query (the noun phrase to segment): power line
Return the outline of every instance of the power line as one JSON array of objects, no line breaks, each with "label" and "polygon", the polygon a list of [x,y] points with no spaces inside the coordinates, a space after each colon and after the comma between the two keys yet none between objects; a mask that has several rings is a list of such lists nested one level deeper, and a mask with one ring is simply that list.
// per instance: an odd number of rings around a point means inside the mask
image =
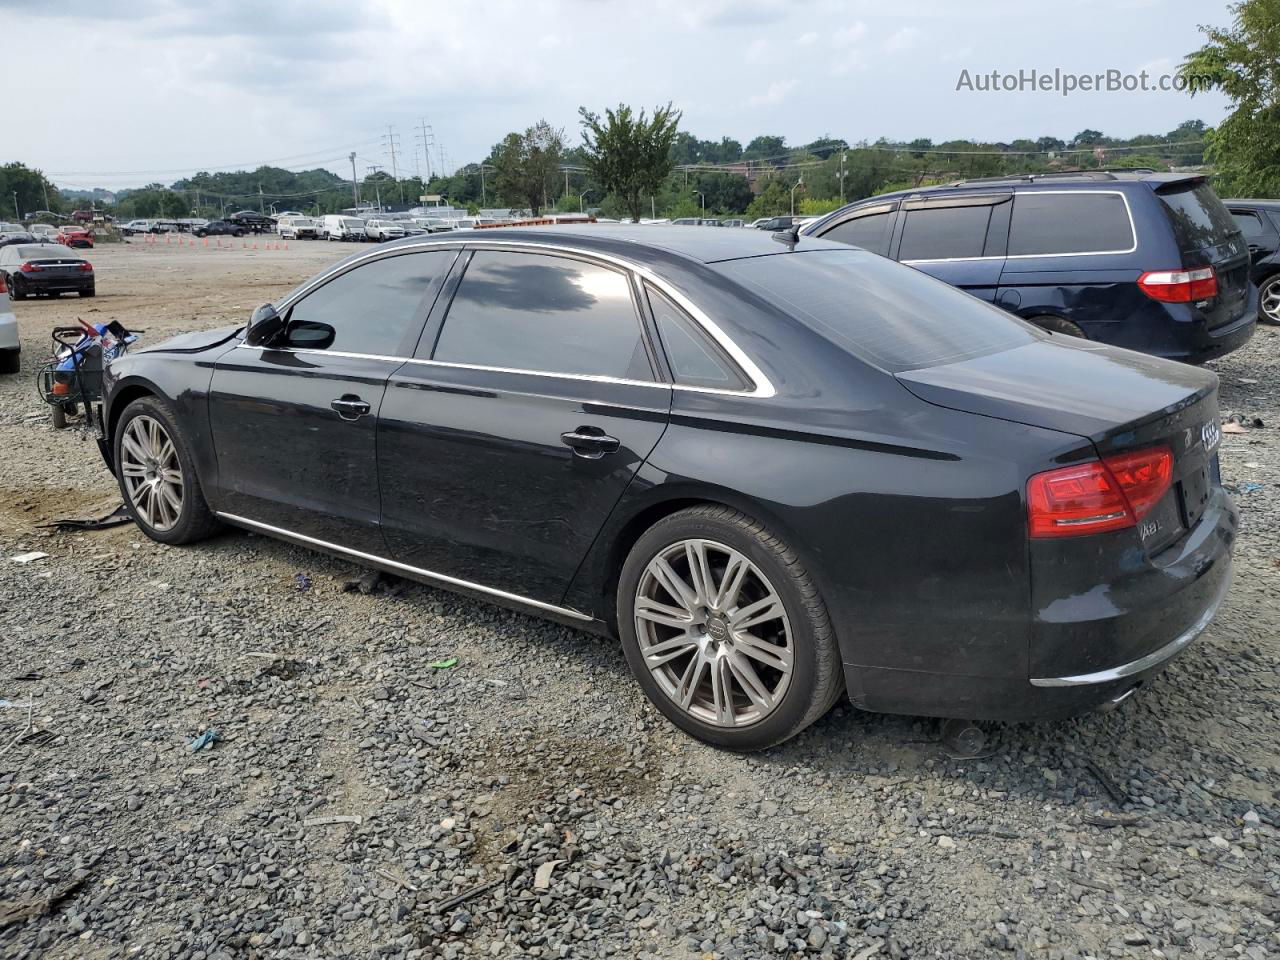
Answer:
[{"label": "power line", "polygon": [[[199,166],[196,172],[236,172],[280,162],[294,161],[293,166],[303,165],[297,161],[333,151],[348,149],[348,144],[272,159],[247,162]],[[46,176],[115,176],[134,177],[178,173],[190,173],[194,164],[179,168],[131,171],[101,171],[91,170],[49,171]],[[380,142],[376,139],[355,144],[356,147],[367,146]],[[306,160],[309,163],[318,163],[331,162],[327,159]]]}]

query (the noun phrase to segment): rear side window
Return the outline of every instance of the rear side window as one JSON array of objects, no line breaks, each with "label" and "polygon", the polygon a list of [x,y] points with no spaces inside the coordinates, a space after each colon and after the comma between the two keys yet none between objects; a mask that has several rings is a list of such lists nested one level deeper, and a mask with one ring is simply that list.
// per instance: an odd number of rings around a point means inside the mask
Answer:
[{"label": "rear side window", "polygon": [[1067,193],[1025,192],[1015,195],[1008,246],[1008,256],[1046,256],[1058,254],[1122,252],[1131,250],[1135,243],[1127,206],[1119,193],[1081,192]]},{"label": "rear side window", "polygon": [[898,254],[898,260],[921,260],[978,257],[982,255],[992,207],[987,205],[915,209],[907,211]]},{"label": "rear side window", "polygon": [[679,385],[727,390],[748,390],[751,386],[727,356],[688,315],[664,294],[647,284],[646,291],[656,324],[675,382]]},{"label": "rear side window", "polygon": [[824,239],[861,247],[875,253],[883,254],[887,251],[888,230],[893,214],[892,210],[853,218],[840,223],[822,234]]},{"label": "rear side window", "polygon": [[1257,213],[1237,211],[1232,213],[1232,217],[1236,225],[1246,237],[1256,237],[1264,235],[1266,231]]},{"label": "rear side window", "polygon": [[447,362],[571,376],[596,376],[651,381],[653,375],[627,277],[620,272],[580,260],[557,256],[482,250],[474,255],[453,298],[432,359]]},{"label": "rear side window", "polygon": [[1160,191],[1157,195],[1163,203],[1172,223],[1180,250],[1189,251],[1230,242],[1239,229],[1224,205],[1206,182],[1196,182]]},{"label": "rear side window", "polygon": [[333,327],[336,336],[327,350],[381,356],[409,356],[402,343],[420,319],[419,309],[426,295],[434,290],[450,267],[455,251],[432,251],[389,257],[359,266],[335,278],[304,297],[289,310],[289,324],[320,323]]},{"label": "rear side window", "polygon": [[1010,314],[909,267],[859,251],[825,250],[803,252],[803,246],[797,252],[732,261],[717,265],[724,273],[836,345],[891,373],[929,367],[1014,348],[1045,336]]}]

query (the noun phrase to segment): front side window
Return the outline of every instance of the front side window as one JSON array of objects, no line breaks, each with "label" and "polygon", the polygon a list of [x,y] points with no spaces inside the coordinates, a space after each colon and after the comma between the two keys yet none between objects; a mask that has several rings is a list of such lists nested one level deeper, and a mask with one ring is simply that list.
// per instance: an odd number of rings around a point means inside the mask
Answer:
[{"label": "front side window", "polygon": [[409,356],[401,347],[412,326],[420,320],[419,309],[428,293],[434,293],[455,257],[455,251],[431,251],[384,258],[357,267],[335,278],[304,297],[290,309],[287,330],[302,325],[324,324],[334,329],[334,338],[327,348],[332,351],[385,356]]},{"label": "front side window", "polygon": [[857,246],[882,255],[886,252],[888,237],[887,230],[893,215],[892,210],[866,215],[843,221],[822,234],[823,239],[835,241]]},{"label": "front side window", "polygon": [[1134,244],[1134,236],[1125,200],[1119,193],[1081,191],[1072,193],[1048,193],[1024,192],[1016,195],[1012,213],[1008,246],[1008,256],[1049,256],[1063,254],[1128,251]]},{"label": "front side window", "polygon": [[898,257],[901,260],[925,260],[981,257],[992,208],[989,204],[972,206],[954,206],[907,210]]},{"label": "front side window", "polygon": [[1260,217],[1254,212],[1232,211],[1232,218],[1247,238],[1264,236],[1265,232]]},{"label": "front side window", "polygon": [[453,299],[432,357],[437,361],[572,376],[594,376],[651,381],[653,375],[627,277],[618,271],[576,259],[548,255],[482,250],[475,253]]}]

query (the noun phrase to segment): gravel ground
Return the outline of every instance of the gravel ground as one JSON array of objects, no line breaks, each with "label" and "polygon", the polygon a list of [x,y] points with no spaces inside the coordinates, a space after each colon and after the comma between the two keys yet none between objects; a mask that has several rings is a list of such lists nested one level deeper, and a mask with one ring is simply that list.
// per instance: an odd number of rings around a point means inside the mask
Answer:
[{"label": "gravel ground", "polygon": [[[990,755],[965,760],[948,757],[934,721],[868,715],[840,706],[798,739],[759,756],[723,754],[680,735],[646,704],[613,643],[410,583],[344,593],[356,567],[239,531],[191,548],[164,548],[127,526],[92,534],[47,534],[36,524],[114,506],[114,487],[93,446],[72,430],[53,433],[31,383],[54,323],[113,318],[148,329],[147,340],[240,318],[346,251],[330,245],[294,243],[288,252],[128,246],[96,250],[99,298],[16,303],[26,351],[22,376],[0,378],[0,701],[0,781],[0,956],[40,958],[473,957],[1046,957],[1262,958],[1280,955],[1280,772],[1276,611],[1280,582],[1280,336],[1264,327],[1247,348],[1220,362],[1223,412],[1263,421],[1223,440],[1223,476],[1239,493],[1243,524],[1231,597],[1201,642],[1118,711],[1055,724],[989,725]],[[188,743],[213,728],[218,741],[195,753]],[[7,558],[33,549],[50,556],[23,566]],[[24,738],[28,700],[39,736]]]}]

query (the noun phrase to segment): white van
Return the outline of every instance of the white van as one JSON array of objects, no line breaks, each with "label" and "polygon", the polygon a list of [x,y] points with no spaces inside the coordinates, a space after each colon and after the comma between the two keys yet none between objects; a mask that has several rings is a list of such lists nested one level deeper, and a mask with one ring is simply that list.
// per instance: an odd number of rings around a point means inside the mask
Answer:
[{"label": "white van", "polygon": [[317,239],[319,227],[317,221],[300,214],[295,215],[282,215],[277,218],[277,233],[283,239]]},{"label": "white van", "polygon": [[358,218],[335,214],[323,216],[321,222],[319,235],[328,241],[360,241],[366,238],[364,220]]}]

